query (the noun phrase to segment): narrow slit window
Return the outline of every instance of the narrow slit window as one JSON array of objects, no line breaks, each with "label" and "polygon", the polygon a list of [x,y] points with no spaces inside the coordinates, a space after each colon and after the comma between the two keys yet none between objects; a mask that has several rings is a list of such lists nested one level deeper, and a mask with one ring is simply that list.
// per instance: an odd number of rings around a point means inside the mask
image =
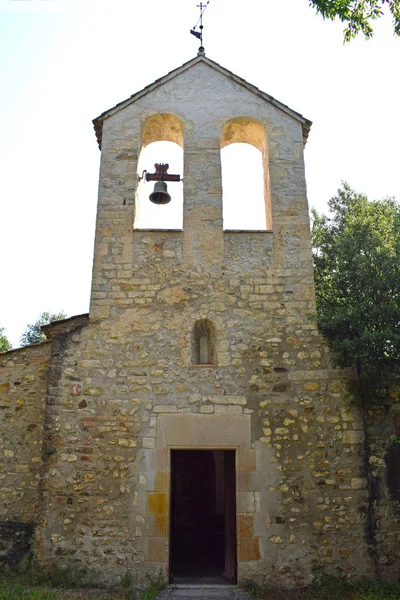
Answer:
[{"label": "narrow slit window", "polygon": [[197,321],[194,325],[192,339],[192,364],[199,365],[216,365],[216,336],[215,327],[213,323],[207,319],[202,319]]}]

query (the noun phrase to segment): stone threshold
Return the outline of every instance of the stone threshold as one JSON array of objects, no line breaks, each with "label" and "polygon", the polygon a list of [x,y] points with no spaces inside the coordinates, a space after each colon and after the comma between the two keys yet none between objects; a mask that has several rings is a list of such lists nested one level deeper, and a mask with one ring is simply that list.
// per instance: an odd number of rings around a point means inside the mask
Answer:
[{"label": "stone threshold", "polygon": [[192,584],[188,583],[184,584],[172,584],[167,588],[174,589],[234,589],[239,587],[234,584]]}]

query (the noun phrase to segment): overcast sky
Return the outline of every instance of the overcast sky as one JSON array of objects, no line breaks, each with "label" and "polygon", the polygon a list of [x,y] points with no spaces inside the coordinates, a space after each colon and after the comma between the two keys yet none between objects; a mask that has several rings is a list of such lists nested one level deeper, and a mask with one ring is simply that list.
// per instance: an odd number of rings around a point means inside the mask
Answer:
[{"label": "overcast sky", "polygon": [[[42,311],[64,311],[70,315],[88,312],[100,151],[98,150],[91,122],[94,117],[196,55],[199,43],[189,32],[197,20],[196,0],[0,0],[0,67],[1,71],[0,200],[1,245],[0,274],[0,323],[15,346],[27,323],[33,322]],[[325,212],[327,202],[344,180],[372,198],[400,195],[399,155],[400,125],[400,90],[399,77],[400,39],[394,38],[389,17],[377,22],[375,38],[367,42],[360,38],[344,46],[342,24],[322,21],[308,5],[308,0],[211,0],[205,15],[204,43],[207,56],[314,121],[305,153],[309,204]]]}]

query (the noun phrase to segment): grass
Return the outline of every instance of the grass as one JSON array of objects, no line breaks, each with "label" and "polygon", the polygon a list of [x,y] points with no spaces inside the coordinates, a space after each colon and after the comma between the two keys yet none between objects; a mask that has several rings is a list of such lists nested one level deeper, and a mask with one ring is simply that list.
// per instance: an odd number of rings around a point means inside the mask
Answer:
[{"label": "grass", "polygon": [[29,589],[23,584],[15,582],[0,581],[0,600],[51,600],[56,599],[55,593],[52,591],[43,587],[37,587]]},{"label": "grass", "polygon": [[366,580],[350,581],[345,578],[326,576],[328,575],[318,575],[314,579],[310,587],[302,589],[289,591],[279,588],[267,583],[263,585],[259,585],[251,581],[246,582],[245,588],[253,600],[400,600],[400,584],[393,584],[383,583],[371,580]]},{"label": "grass", "polygon": [[142,593],[131,590],[122,590],[118,589],[112,590],[102,590],[96,589],[92,590],[86,589],[58,589],[41,586],[29,586],[25,584],[19,584],[2,581],[0,584],[0,600],[155,600],[160,590],[151,586]]},{"label": "grass", "polygon": [[[95,589],[91,587],[72,589],[77,581],[69,572],[60,572],[52,571],[45,573],[37,572],[22,576],[9,574],[0,578],[0,600],[156,600],[157,596],[165,587],[165,583],[161,577],[154,579],[149,578],[149,586],[142,592],[134,589],[132,577],[128,574],[122,583],[122,587],[114,589]],[[268,583],[260,585],[248,580],[244,586],[253,600],[400,600],[400,584],[390,584],[367,580],[349,581],[348,579],[320,575],[315,577],[310,587],[298,590],[289,590],[275,587]],[[94,583],[89,579],[83,582],[88,586]]]},{"label": "grass", "polygon": [[149,577],[149,586],[143,591],[134,588],[132,576],[128,573],[123,580],[119,588],[111,589],[101,589],[100,577],[88,576],[84,570],[79,572],[66,569],[60,569],[54,568],[48,571],[36,569],[22,575],[10,572],[0,574],[0,600],[155,600],[158,594],[166,587],[161,575],[155,579]]},{"label": "grass", "polygon": [[140,600],[155,600],[160,592],[166,587],[165,584],[161,584],[154,583],[156,584],[153,584],[144,591],[140,597]]}]

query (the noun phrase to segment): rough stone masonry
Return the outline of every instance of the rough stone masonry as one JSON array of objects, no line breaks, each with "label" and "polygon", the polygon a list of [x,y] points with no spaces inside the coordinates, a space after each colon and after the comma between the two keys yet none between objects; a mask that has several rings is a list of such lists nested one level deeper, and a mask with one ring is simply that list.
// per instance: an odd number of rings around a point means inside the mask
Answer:
[{"label": "rough stone masonry", "polygon": [[[0,476],[1,562],[12,562],[18,554],[18,533],[25,535],[23,547],[40,565],[85,568],[112,582],[131,572],[138,580],[161,572],[168,578],[170,551],[170,451],[175,448],[234,449],[236,458],[237,580],[269,578],[288,586],[306,583],[317,568],[358,576],[378,573],[389,578],[399,576],[399,496],[396,482],[387,482],[389,436],[395,434],[397,395],[380,417],[382,427],[371,430],[372,414],[365,416],[350,401],[346,373],[333,369],[328,349],[311,317],[315,308],[303,150],[311,122],[201,54],[94,120],[102,151],[90,312],[46,327],[47,343],[4,353],[0,358]],[[143,145],[159,140],[176,141],[184,150],[184,206],[182,230],[139,230],[134,228],[138,157]],[[257,231],[223,230],[220,148],[232,142],[248,142],[261,150],[264,169],[266,226]],[[195,361],[195,324],[201,322],[208,329],[213,359],[208,365]]]}]

